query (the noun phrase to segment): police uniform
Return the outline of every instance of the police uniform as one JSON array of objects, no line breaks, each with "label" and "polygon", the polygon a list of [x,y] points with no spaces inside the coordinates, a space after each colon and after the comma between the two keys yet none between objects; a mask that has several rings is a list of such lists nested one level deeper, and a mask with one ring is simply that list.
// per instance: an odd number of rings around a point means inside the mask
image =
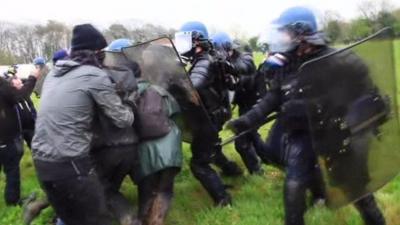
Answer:
[{"label": "police uniform", "polygon": [[[266,116],[273,112],[279,112],[279,117],[273,129],[274,139],[274,150],[268,149],[271,157],[275,162],[285,168],[286,174],[284,190],[285,216],[286,225],[304,224],[304,215],[306,211],[306,191],[310,190],[314,198],[319,198],[324,196],[321,172],[318,166],[316,156],[313,150],[307,112],[314,107],[316,113],[332,104],[324,96],[314,99],[315,105],[307,105],[303,93],[307,90],[298,87],[304,87],[302,81],[297,72],[299,67],[305,62],[319,56],[325,55],[333,50],[326,47],[321,47],[307,57],[288,59],[291,63],[280,69],[273,78],[270,89],[261,102],[243,116],[231,124],[238,131],[245,130],[249,127],[262,123]],[[315,91],[314,95],[319,96],[318,90],[325,90],[319,86],[323,83],[329,83],[333,86],[325,88],[338,94],[336,102],[350,101],[370,92],[373,86],[367,74],[362,72],[353,73],[353,77],[344,77],[339,75],[332,77],[316,76],[315,80],[306,81],[312,84],[310,92]],[[385,224],[385,221],[372,195],[368,195],[354,203],[367,224]],[[330,58],[332,64],[338,67],[351,64],[356,71],[363,67],[363,62],[352,54],[343,54]],[[323,79],[338,80],[341,82],[328,82]],[[344,92],[350,89],[353,97]],[[350,85],[345,87],[340,86],[344,83]]]}]

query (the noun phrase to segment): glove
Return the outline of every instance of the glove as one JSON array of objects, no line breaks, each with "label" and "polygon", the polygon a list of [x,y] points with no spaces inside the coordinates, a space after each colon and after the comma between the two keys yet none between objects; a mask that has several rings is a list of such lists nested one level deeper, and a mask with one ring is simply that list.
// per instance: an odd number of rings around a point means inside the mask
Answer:
[{"label": "glove", "polygon": [[286,102],[282,105],[281,110],[282,114],[287,117],[297,117],[295,118],[302,117],[306,117],[307,115],[307,106],[304,100],[300,100],[296,99],[298,100],[290,100]]},{"label": "glove", "polygon": [[230,131],[236,134],[238,134],[246,130],[247,128],[246,124],[240,117],[239,119],[231,120],[226,123],[225,129]]},{"label": "glove", "polygon": [[224,66],[224,70],[225,72],[233,75],[237,75],[236,69],[234,65],[228,61],[225,61],[223,62]]},{"label": "glove", "polygon": [[228,89],[232,91],[236,90],[237,86],[238,87],[240,79],[230,74],[224,74],[224,77],[225,81],[224,81],[227,86]]}]

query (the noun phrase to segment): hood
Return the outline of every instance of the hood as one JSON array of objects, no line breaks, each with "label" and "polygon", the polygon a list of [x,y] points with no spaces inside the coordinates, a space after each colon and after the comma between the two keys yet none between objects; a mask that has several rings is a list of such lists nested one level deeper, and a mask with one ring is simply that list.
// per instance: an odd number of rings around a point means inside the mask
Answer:
[{"label": "hood", "polygon": [[70,71],[80,66],[81,64],[75,61],[69,60],[58,60],[53,70],[55,78],[56,77],[60,77],[64,75]]}]

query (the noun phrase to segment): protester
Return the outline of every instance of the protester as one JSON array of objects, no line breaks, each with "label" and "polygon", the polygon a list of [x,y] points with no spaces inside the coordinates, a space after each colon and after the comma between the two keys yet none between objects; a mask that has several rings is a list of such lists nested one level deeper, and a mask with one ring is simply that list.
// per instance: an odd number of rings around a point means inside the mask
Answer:
[{"label": "protester", "polygon": [[[57,63],[45,80],[41,100],[41,106],[36,125],[32,148],[34,162],[38,177],[50,203],[59,217],[68,225],[96,225],[100,224],[107,225],[111,224],[111,219],[108,214],[103,188],[93,167],[89,156],[93,135],[92,120],[101,112],[105,115],[118,127],[122,128],[132,126],[133,120],[133,114],[130,106],[123,105],[108,76],[102,69],[102,62],[104,58],[104,54],[101,50],[107,46],[107,42],[101,33],[90,24],[82,24],[74,27],[72,37],[70,59]],[[134,104],[127,100],[126,104]]]}]

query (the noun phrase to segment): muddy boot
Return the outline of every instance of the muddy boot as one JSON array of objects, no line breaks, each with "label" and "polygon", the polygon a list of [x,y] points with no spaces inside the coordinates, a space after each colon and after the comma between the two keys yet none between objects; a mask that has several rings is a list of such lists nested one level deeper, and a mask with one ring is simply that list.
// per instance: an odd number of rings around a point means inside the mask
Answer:
[{"label": "muddy boot", "polygon": [[163,193],[158,193],[153,202],[148,215],[145,221],[146,221],[145,224],[148,225],[163,225],[169,209],[170,207],[171,199],[171,195],[170,195]]},{"label": "muddy boot", "polygon": [[31,223],[35,218],[39,216],[41,211],[49,206],[49,202],[46,200],[38,200],[36,201],[32,201],[25,203],[23,209],[23,216],[24,224],[27,225],[31,224]]},{"label": "muddy boot", "polygon": [[142,225],[141,221],[137,219],[132,216],[128,216],[120,218],[119,217],[119,221],[121,225]]}]

